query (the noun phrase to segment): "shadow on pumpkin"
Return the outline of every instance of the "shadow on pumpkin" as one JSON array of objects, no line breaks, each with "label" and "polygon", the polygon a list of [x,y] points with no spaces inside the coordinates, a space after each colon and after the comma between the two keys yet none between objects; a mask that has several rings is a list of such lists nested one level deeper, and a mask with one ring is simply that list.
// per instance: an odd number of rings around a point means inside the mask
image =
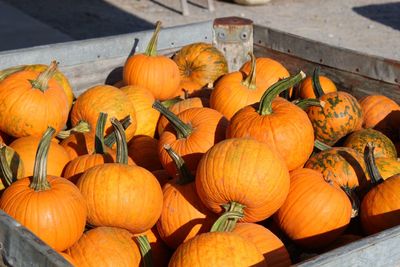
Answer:
[{"label": "shadow on pumpkin", "polygon": [[368,188],[369,183],[369,179],[367,178],[365,170],[357,159],[352,155],[346,151],[340,150],[339,149],[338,154],[348,162],[353,169],[357,177],[358,183],[359,184],[358,191],[360,191],[360,192],[362,196],[365,192],[366,188]]},{"label": "shadow on pumpkin", "polygon": [[[400,209],[399,209],[397,210],[396,210],[384,213],[378,215],[370,216],[368,221],[371,222],[367,225],[369,225],[368,230],[370,232],[369,234],[375,234],[377,233],[393,227],[400,226]],[[364,226],[363,228],[365,233],[368,234],[367,230]]]},{"label": "shadow on pumpkin", "polygon": [[400,141],[400,110],[396,110],[391,112],[374,127],[373,129],[377,130],[381,132],[391,139],[393,143]]}]

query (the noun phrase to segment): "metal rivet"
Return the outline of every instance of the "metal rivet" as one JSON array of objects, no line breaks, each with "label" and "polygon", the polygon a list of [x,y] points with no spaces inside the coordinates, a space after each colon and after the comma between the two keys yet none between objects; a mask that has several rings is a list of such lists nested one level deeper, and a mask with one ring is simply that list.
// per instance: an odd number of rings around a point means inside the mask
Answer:
[{"label": "metal rivet", "polygon": [[219,38],[221,39],[225,39],[225,33],[223,32],[219,32],[218,35]]},{"label": "metal rivet", "polygon": [[356,72],[359,72],[360,71],[359,68],[356,68]]}]

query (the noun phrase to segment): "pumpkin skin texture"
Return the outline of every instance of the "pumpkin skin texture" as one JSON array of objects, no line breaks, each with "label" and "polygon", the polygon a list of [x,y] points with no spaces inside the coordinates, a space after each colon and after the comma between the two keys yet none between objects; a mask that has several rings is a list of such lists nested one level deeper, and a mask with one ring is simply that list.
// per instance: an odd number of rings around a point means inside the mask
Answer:
[{"label": "pumpkin skin texture", "polygon": [[[128,141],[134,136],[137,127],[136,112],[131,101],[123,91],[115,87],[107,85],[99,85],[90,88],[78,97],[71,111],[71,122],[75,127],[80,121],[84,121],[88,123],[90,128],[90,133],[93,137],[95,133],[95,128],[100,111],[101,112],[107,113],[109,117],[115,117],[120,120],[129,115],[130,115],[132,124],[125,130],[126,137]],[[105,128],[107,134],[111,132],[113,128],[108,120]]]},{"label": "pumpkin skin texture", "polygon": [[340,236],[350,222],[352,211],[352,206],[350,201],[346,194],[337,185],[326,182],[320,172],[313,170],[304,168],[291,172],[290,190],[285,202],[274,216],[274,219],[287,236],[296,243],[305,248],[320,248],[330,243]]},{"label": "pumpkin skin texture", "polygon": [[[312,77],[310,76],[304,79],[300,85],[299,90],[299,97],[303,99],[312,98],[317,98],[314,92],[314,90],[312,84]],[[319,76],[319,81],[321,86],[324,93],[336,92],[338,90],[337,89],[334,83],[327,77],[320,75]]]},{"label": "pumpkin skin texture", "polygon": [[[206,43],[194,43],[189,45],[185,46],[174,55],[173,59],[178,66],[182,80],[181,87],[187,89],[191,93],[196,90],[198,90],[207,85],[214,82],[220,77],[228,72],[228,66],[224,54],[210,44]],[[189,83],[193,84],[190,86],[184,86]]]},{"label": "pumpkin skin texture", "polygon": [[60,144],[67,152],[71,160],[72,160],[80,156],[88,154],[92,154],[94,151],[94,138],[92,134],[75,132],[60,142]]},{"label": "pumpkin skin texture", "polygon": [[397,159],[397,152],[395,146],[389,138],[382,133],[378,131],[371,128],[367,128],[369,129],[364,129],[354,132],[347,137],[344,143],[343,147],[349,147],[353,149],[362,154],[368,142],[373,142],[375,147],[374,152],[374,157],[379,158],[381,157],[386,158]]},{"label": "pumpkin skin texture", "polygon": [[72,257],[69,255],[63,252],[59,252],[59,254],[73,266],[76,266],[76,264]]},{"label": "pumpkin skin texture", "polygon": [[134,239],[134,235],[127,230],[114,227],[98,227],[85,232],[82,236],[74,245],[67,250],[67,252],[74,260],[78,266],[86,267],[103,266],[119,266],[123,267],[134,266],[140,266],[141,258],[139,248]]},{"label": "pumpkin skin texture", "polygon": [[312,153],[314,145],[314,132],[313,127],[306,113],[300,108],[288,101],[282,98],[276,98],[272,103],[272,114],[262,115],[258,113],[256,105],[247,106],[239,111],[233,116],[227,129],[227,138],[233,138],[250,137],[267,144],[279,154],[286,162],[289,171],[303,166]]},{"label": "pumpkin skin texture", "polygon": [[240,267],[245,266],[254,266],[256,267],[267,266],[263,256],[258,250],[255,245],[238,235],[230,232],[213,232],[211,233],[205,233],[195,237],[179,246],[173,255],[169,263],[168,267],[184,267],[191,266],[195,267],[220,266]]},{"label": "pumpkin skin texture", "polygon": [[[48,126],[55,128],[57,132],[61,131],[68,119],[69,105],[67,97],[64,91],[54,78],[48,75],[48,81],[47,85],[39,85],[34,87],[29,80],[34,81],[43,75],[33,71],[20,71],[9,76],[0,83],[0,130],[14,137],[35,136],[39,137],[44,133]],[[36,87],[42,87],[42,89],[37,89]]]},{"label": "pumpkin skin texture", "polygon": [[336,147],[320,152],[313,156],[306,162],[305,167],[321,172],[325,180],[334,182],[342,187],[356,188],[357,187],[366,188],[369,177],[366,173],[366,168],[362,154],[361,154],[350,148],[340,147]]},{"label": "pumpkin skin texture", "polygon": [[151,247],[151,252],[153,260],[153,266],[168,266],[168,263],[172,254],[171,250],[170,250],[160,237],[157,231],[156,227],[154,227],[142,234],[135,235],[137,236],[142,235],[146,235]]},{"label": "pumpkin skin texture", "polygon": [[152,108],[152,104],[154,103],[155,99],[151,92],[144,88],[137,86],[126,86],[119,89],[122,91],[126,93],[126,94],[133,104],[135,110],[137,122],[137,127],[135,135],[147,135],[153,138],[155,133],[160,114],[158,111]]},{"label": "pumpkin skin texture", "polygon": [[161,187],[163,188],[166,183],[173,179],[168,173],[165,169],[162,169],[158,170],[152,171],[152,173],[156,178],[160,184]]},{"label": "pumpkin skin texture", "polygon": [[[24,165],[25,173],[26,177],[34,175],[33,174],[34,165],[36,153],[41,137],[29,136],[25,137],[22,137],[15,140],[9,146],[14,149],[19,155]],[[47,172],[49,175],[60,176],[62,175],[64,168],[70,160],[69,154],[67,152],[56,140],[53,140],[50,145],[49,154],[47,164]]]},{"label": "pumpkin skin texture", "polygon": [[224,139],[227,125],[227,121],[220,112],[208,108],[192,108],[182,112],[177,115],[181,121],[191,126],[193,130],[186,138],[180,138],[176,131],[171,124],[164,130],[159,139],[158,146],[158,152],[160,161],[166,171],[173,177],[174,177],[177,172],[176,166],[164,148],[165,143],[169,145],[184,159],[189,170],[193,173],[195,173],[198,164],[203,154],[215,144]]},{"label": "pumpkin skin texture", "polygon": [[386,158],[377,158],[376,157],[375,162],[380,173],[383,179],[387,180],[386,179],[396,174],[399,174],[400,172],[400,162],[398,159]]},{"label": "pumpkin skin texture", "polygon": [[157,221],[161,213],[162,205],[162,190],[156,178],[148,171],[141,167],[115,163],[106,163],[106,164],[95,166],[84,172],[78,181],[77,185],[87,202],[88,212],[88,222],[93,225],[98,226],[112,226],[127,229],[133,233],[143,233],[152,227]]},{"label": "pumpkin skin texture", "polygon": [[150,171],[154,171],[162,169],[161,161],[159,161],[157,147],[159,141],[149,136],[143,135],[137,135],[132,138],[128,144],[128,151],[129,157],[133,159],[133,160],[137,165],[142,167]]},{"label": "pumpkin skin texture", "polygon": [[363,119],[363,115],[361,107],[355,98],[346,92],[340,91],[326,94],[320,97],[319,100],[326,102],[323,108],[314,106],[310,107],[307,112],[314,128],[315,135],[316,139],[323,142],[328,145],[333,145],[341,138],[354,131],[361,129]]},{"label": "pumpkin skin texture", "polygon": [[[9,178],[13,179],[11,181],[15,179],[20,179],[26,177],[25,172],[24,165],[19,155],[15,150],[8,146],[4,145],[3,147],[0,147],[0,149],[4,149],[5,163],[9,167],[11,171],[12,177]],[[6,178],[7,177],[4,177],[2,172],[0,172],[0,196],[3,189],[5,189],[5,185],[8,185]]]},{"label": "pumpkin skin texture", "polygon": [[216,214],[223,212],[221,205],[236,202],[245,206],[244,211],[244,217],[240,220],[244,222],[255,222],[263,220],[271,216],[283,203],[288,193],[290,180],[288,170],[284,161],[267,145],[253,139],[235,138],[225,140],[215,145],[202,157],[197,170],[195,183],[197,192],[204,205]]},{"label": "pumpkin skin texture", "polygon": [[291,262],[289,254],[284,245],[282,241],[269,230],[261,225],[250,223],[238,223],[233,231],[235,233],[241,236],[250,242],[252,242],[264,256],[267,263],[269,267],[281,267],[290,266]]}]

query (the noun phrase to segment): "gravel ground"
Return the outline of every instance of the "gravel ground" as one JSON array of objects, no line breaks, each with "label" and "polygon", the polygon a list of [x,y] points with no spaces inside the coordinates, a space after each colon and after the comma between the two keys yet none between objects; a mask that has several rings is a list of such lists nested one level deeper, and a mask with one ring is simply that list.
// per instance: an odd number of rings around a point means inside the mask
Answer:
[{"label": "gravel ground", "polygon": [[324,42],[339,46],[389,58],[400,60],[400,2],[392,2],[385,0],[337,0],[333,1],[315,0],[273,0],[262,6],[241,6],[225,1],[215,1],[216,12],[209,12],[206,8],[206,0],[189,0],[190,16],[182,16],[179,0],[65,0],[61,1],[43,0],[36,1],[26,0],[0,0],[22,11],[32,17],[50,26],[73,39],[84,39],[151,29],[155,21],[162,20],[164,26],[171,26],[213,19],[217,17],[232,16],[240,16],[252,19],[256,23]]}]

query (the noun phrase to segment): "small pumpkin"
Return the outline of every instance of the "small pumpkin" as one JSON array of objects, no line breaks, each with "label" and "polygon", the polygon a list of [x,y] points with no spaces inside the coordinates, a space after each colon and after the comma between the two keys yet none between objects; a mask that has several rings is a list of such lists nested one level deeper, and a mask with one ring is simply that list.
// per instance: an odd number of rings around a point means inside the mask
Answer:
[{"label": "small pumpkin", "polygon": [[123,80],[126,85],[136,85],[148,89],[157,100],[164,100],[172,98],[180,94],[180,90],[179,86],[181,79],[178,66],[173,60],[166,56],[160,55],[157,54],[157,45],[158,35],[161,28],[161,22],[157,21],[155,30],[147,48],[143,54],[135,54],[129,57],[125,63],[123,69]]},{"label": "small pumpkin", "polygon": [[76,186],[69,181],[63,178],[47,174],[46,165],[52,136],[55,131],[50,126],[43,136],[39,145],[37,151],[33,176],[20,179],[9,186],[3,193],[0,200],[0,208],[20,223],[26,227],[51,247],[57,251],[63,251],[74,244],[81,236],[85,227],[87,210],[85,200]]},{"label": "small pumpkin", "polygon": [[322,96],[324,94],[337,91],[337,89],[335,85],[332,80],[325,76],[321,75],[319,75],[319,67],[317,67],[314,71],[314,75],[318,76],[321,89],[322,89],[322,95],[320,91],[319,93],[316,88],[314,88],[311,76],[305,78],[301,83],[298,90],[299,97],[303,99],[312,98],[318,98]]}]

